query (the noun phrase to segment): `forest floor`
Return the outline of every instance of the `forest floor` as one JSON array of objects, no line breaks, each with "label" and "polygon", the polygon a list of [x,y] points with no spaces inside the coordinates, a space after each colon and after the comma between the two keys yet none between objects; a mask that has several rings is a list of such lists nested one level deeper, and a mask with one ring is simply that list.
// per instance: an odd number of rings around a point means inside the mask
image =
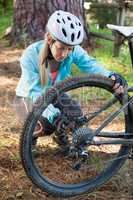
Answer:
[{"label": "forest floor", "polygon": [[[22,125],[18,122],[12,108],[12,104],[15,93],[15,88],[19,79],[20,75],[19,63],[19,59],[23,49],[19,49],[8,47],[4,47],[2,43],[0,45],[0,200],[13,200],[17,199],[30,200],[51,200],[56,199],[41,191],[33,184],[31,182],[26,175],[23,169],[19,153],[19,137],[21,133],[22,129]],[[66,199],[79,200],[129,200],[133,199],[133,165],[132,161],[128,160],[126,162],[118,174],[114,177],[105,185],[98,190],[91,193],[80,196]],[[57,198],[58,200],[61,198]]]}]

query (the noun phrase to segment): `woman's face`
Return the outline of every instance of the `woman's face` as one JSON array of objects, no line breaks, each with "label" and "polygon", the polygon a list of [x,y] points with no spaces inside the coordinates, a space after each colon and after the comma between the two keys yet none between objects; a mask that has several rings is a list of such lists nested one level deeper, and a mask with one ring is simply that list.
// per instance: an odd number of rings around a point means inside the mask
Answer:
[{"label": "woman's face", "polygon": [[57,62],[59,62],[65,59],[72,51],[74,47],[72,46],[66,45],[58,41],[54,41],[54,43],[52,39],[50,42],[49,40],[49,44],[51,52],[54,58]]}]

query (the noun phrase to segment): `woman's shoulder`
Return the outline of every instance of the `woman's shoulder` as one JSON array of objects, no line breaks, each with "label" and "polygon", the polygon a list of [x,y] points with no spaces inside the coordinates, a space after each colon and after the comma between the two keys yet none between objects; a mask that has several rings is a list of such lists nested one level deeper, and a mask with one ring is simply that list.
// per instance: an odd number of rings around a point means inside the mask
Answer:
[{"label": "woman's shoulder", "polygon": [[38,53],[39,53],[41,48],[43,47],[44,41],[45,40],[42,40],[35,42],[29,45],[26,49],[26,51],[31,50],[33,50],[37,52]]},{"label": "woman's shoulder", "polygon": [[76,45],[74,48],[74,52],[76,53],[79,52],[77,53],[82,53],[86,51],[79,45]]},{"label": "woman's shoulder", "polygon": [[40,51],[43,46],[44,41],[42,40],[40,41],[38,41],[29,45],[23,52],[21,56],[20,61],[22,61],[24,59],[31,58],[29,59],[33,58],[36,59],[34,58],[38,57]]},{"label": "woman's shoulder", "polygon": [[26,66],[27,67],[32,65],[32,68],[34,65],[36,69],[38,65],[38,61],[39,53],[43,45],[44,41],[42,40],[37,42],[36,42],[29,45],[24,51],[21,57],[20,58],[20,62],[22,66]]},{"label": "woman's shoulder", "polygon": [[87,53],[80,45],[76,45],[74,48],[74,49],[72,53],[72,57],[76,58],[87,54]]}]

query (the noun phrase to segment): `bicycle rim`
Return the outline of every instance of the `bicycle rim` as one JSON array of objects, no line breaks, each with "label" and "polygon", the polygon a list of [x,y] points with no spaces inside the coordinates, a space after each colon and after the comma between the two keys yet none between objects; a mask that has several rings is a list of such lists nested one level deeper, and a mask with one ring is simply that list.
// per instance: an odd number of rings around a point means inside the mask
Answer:
[{"label": "bicycle rim", "polygon": [[[81,106],[85,115],[90,115],[96,112],[100,107],[104,105],[107,100],[113,96],[112,91],[112,83],[107,79],[102,77],[92,76],[88,76],[90,77],[74,78],[70,79],[62,83],[57,85],[52,94],[48,92],[45,97],[45,103],[36,110],[36,112],[32,112],[26,122],[20,142],[20,151],[23,165],[26,172],[28,176],[38,187],[54,196],[67,197],[78,195],[83,193],[92,191],[103,184],[111,178],[120,168],[124,163],[127,157],[129,149],[128,147],[120,145],[115,145],[89,146],[87,149],[90,154],[89,158],[83,167],[77,171],[73,170],[72,166],[75,161],[74,159],[64,157],[58,150],[58,145],[54,143],[51,136],[45,136],[39,139],[36,146],[38,152],[39,152],[37,157],[33,155],[32,150],[31,139],[38,119],[41,114],[47,106],[50,103],[56,100],[57,92],[59,96],[62,92],[69,92],[70,96],[81,103]],[[123,113],[106,127],[105,128],[106,131],[110,130],[115,132],[117,131],[122,131],[126,132],[125,127],[125,117]],[[100,117],[89,122],[88,127],[94,130],[97,128],[104,119],[106,112],[107,116],[110,112],[114,112],[120,105],[120,102],[118,102],[112,107],[98,116]],[[118,122],[119,124],[119,130],[118,129]],[[71,133],[70,135],[70,141],[71,139]]]}]

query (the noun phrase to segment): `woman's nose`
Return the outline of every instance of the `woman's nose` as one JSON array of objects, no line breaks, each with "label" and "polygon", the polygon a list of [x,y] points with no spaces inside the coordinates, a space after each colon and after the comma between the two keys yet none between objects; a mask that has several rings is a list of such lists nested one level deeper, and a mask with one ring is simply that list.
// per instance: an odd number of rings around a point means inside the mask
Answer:
[{"label": "woman's nose", "polygon": [[66,49],[62,52],[62,56],[65,57],[67,57],[69,53],[69,51],[70,50]]}]

